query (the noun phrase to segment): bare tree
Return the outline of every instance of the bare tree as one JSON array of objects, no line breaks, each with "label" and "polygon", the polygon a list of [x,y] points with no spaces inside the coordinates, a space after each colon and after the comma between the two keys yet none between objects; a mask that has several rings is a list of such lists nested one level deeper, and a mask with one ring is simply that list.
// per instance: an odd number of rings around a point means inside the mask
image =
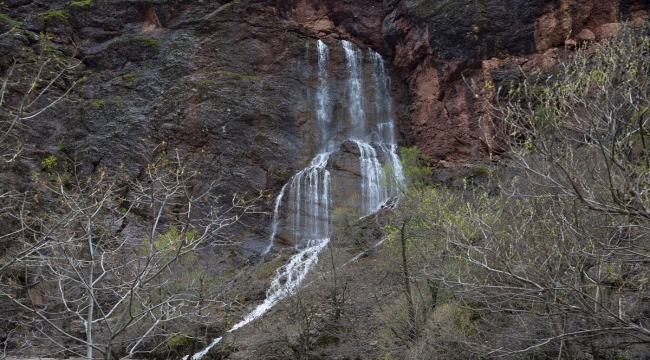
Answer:
[{"label": "bare tree", "polygon": [[[40,55],[32,56],[30,61],[20,60],[15,60],[9,68],[0,70],[0,172],[12,172],[24,157],[25,149],[25,142],[33,121],[39,116],[63,103],[79,82],[83,81],[80,71],[83,67],[81,60],[71,57],[67,57],[55,52],[43,50]],[[11,216],[11,209],[17,207],[22,197],[20,191],[3,177],[3,181],[0,185],[0,242],[6,248],[8,239],[18,230],[20,226],[12,226],[18,220]]]},{"label": "bare tree", "polygon": [[625,215],[646,219],[650,218],[650,203],[647,195],[650,188],[650,140],[648,136],[650,113],[650,57],[648,53],[650,37],[642,33],[645,29],[627,28],[621,36],[599,45],[597,49],[578,51],[570,62],[562,64],[560,71],[546,76],[542,72],[533,73],[520,86],[511,88],[505,102],[493,112],[506,126],[509,135],[517,137],[518,141],[510,150],[518,166],[525,170],[529,180],[549,193],[566,198],[576,199],[593,210],[608,214]]},{"label": "bare tree", "polygon": [[650,39],[643,29],[627,29],[621,36],[593,49],[577,51],[569,62],[561,65],[561,71],[551,74],[533,73],[523,84],[498,91],[506,96],[492,114],[502,121],[512,144],[509,153],[515,169],[519,170],[512,184],[503,184],[501,196],[474,196],[459,213],[446,215],[453,220],[442,225],[446,245],[458,261],[440,278],[466,308],[480,315],[482,322],[475,324],[477,330],[492,334],[490,342],[475,338],[471,345],[474,352],[487,356],[519,357],[522,353],[578,359],[587,351],[595,359],[612,356],[611,351],[635,344],[650,344],[650,319],[642,313],[647,310],[647,264],[650,260],[649,188],[648,111],[650,107]]},{"label": "bare tree", "polygon": [[[216,288],[209,286],[208,276],[196,263],[198,248],[204,244],[235,245],[224,230],[239,221],[242,215],[253,211],[258,196],[234,197],[229,204],[224,204],[217,194],[218,181],[207,180],[200,174],[203,164],[190,154],[181,154],[178,149],[166,154],[160,145],[147,156],[146,166],[135,180],[117,170],[97,169],[93,174],[80,174],[70,158],[58,166],[53,156],[40,163],[47,175],[32,171],[31,179],[15,186],[4,184],[0,187],[0,296],[3,310],[8,316],[3,319],[14,326],[6,335],[0,354],[7,355],[11,350],[7,345],[23,343],[27,348],[13,348],[21,355],[36,343],[42,350],[47,343],[49,354],[112,358],[119,355],[130,356],[143,352],[156,352],[164,345],[185,341],[196,333],[185,320],[207,318],[218,294]],[[83,61],[49,50],[42,41],[40,55],[34,55],[30,50],[0,74],[0,169],[5,173],[24,171],[17,166],[29,156],[27,137],[37,120],[62,104],[82,80]]]},{"label": "bare tree", "polygon": [[41,55],[35,62],[20,63],[16,60],[0,77],[0,155],[3,161],[3,165],[14,162],[23,150],[23,138],[19,135],[30,128],[28,122],[56,106],[63,101],[79,82],[84,80],[75,73],[82,65],[82,61],[73,57],[65,57],[52,53]]},{"label": "bare tree", "polygon": [[144,351],[155,351],[158,345],[169,342],[182,331],[188,332],[186,322],[190,319],[198,320],[210,313],[207,309],[215,307],[215,295],[205,289],[206,283],[202,277],[185,276],[191,271],[198,247],[207,242],[227,245],[229,240],[223,230],[239,221],[242,215],[254,211],[255,199],[248,201],[235,195],[229,206],[220,205],[215,189],[217,182],[203,182],[198,180],[199,168],[183,161],[179,150],[169,154],[163,152],[149,162],[140,177],[130,182],[104,168],[87,177],[71,174],[44,177],[41,183],[43,193],[51,197],[46,214],[20,213],[23,224],[18,240],[21,246],[13,250],[13,261],[1,270],[20,268],[29,290],[25,292],[13,282],[4,281],[0,287],[0,295],[35,318],[29,328],[38,330],[41,338],[51,343],[51,352],[83,354],[89,359],[100,353],[106,360],[120,354],[129,357]]}]

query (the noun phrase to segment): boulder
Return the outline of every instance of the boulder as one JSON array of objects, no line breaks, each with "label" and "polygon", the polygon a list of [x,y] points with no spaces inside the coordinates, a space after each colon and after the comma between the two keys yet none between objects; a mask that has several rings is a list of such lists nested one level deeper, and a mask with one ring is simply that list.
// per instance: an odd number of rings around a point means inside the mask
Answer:
[{"label": "boulder", "polygon": [[340,147],[340,151],[346,153],[350,153],[354,155],[359,156],[360,155],[360,151],[357,144],[350,140],[347,140],[342,143]]},{"label": "boulder", "polygon": [[621,23],[608,23],[597,27],[594,31],[595,36],[597,41],[601,41],[606,39],[620,32],[623,27]]},{"label": "boulder", "polygon": [[577,43],[575,40],[571,39],[567,39],[565,42],[565,45],[566,49],[571,50],[575,49],[577,45]]},{"label": "boulder", "polygon": [[595,41],[596,40],[596,36],[593,32],[588,29],[583,29],[582,31],[575,36],[575,40],[578,44],[582,44],[584,43],[588,44]]}]

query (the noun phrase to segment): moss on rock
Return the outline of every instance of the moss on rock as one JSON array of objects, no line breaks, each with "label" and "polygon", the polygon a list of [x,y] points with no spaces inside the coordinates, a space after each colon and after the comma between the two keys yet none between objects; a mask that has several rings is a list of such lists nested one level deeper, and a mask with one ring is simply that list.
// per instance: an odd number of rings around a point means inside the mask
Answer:
[{"label": "moss on rock", "polygon": [[69,4],[69,6],[74,7],[85,6],[89,6],[91,2],[91,0],[82,0],[78,1],[73,1],[73,2]]},{"label": "moss on rock", "polygon": [[61,10],[50,10],[40,13],[39,15],[44,21],[63,22],[68,22],[68,14]]}]

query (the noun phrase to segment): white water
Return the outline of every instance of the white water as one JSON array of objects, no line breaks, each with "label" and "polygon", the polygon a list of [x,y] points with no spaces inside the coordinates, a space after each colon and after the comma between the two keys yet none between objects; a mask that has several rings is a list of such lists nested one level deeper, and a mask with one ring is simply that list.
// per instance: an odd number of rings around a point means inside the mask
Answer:
[{"label": "white water", "polygon": [[361,197],[362,201],[361,212],[362,216],[372,213],[379,209],[382,204],[388,199],[388,189],[382,182],[382,166],[377,157],[377,152],[370,144],[355,140],[360,152],[361,186]]},{"label": "white water", "polygon": [[[317,263],[319,254],[329,241],[329,237],[324,239],[312,240],[298,253],[294,255],[288,260],[286,264],[276,270],[276,275],[267,291],[265,300],[252,311],[245,316],[243,320],[233,326],[228,332],[232,332],[244,326],[262,316],[277,303],[287,297],[295,293],[311,268]],[[222,336],[213,340],[211,344],[200,352],[193,355],[191,360],[199,360],[208,353],[210,349],[216,345],[221,341]],[[181,360],[187,360],[189,356],[185,355]]]},{"label": "white water", "polygon": [[313,240],[301,251],[291,257],[285,265],[276,270],[276,277],[271,281],[271,286],[267,292],[267,296],[263,303],[258,306],[241,321],[232,327],[229,332],[236,330],[265,314],[267,311],[281,300],[295,293],[309,271],[318,262],[318,255],[323,248],[327,245],[330,239],[326,238],[325,239]]},{"label": "white water", "polygon": [[[404,182],[401,164],[396,153],[397,148],[394,137],[394,116],[390,91],[390,81],[384,61],[378,53],[368,48],[372,71],[371,75],[374,94],[374,120],[375,126],[370,128],[368,133],[365,127],[357,127],[350,133],[360,152],[361,192],[362,203],[361,208],[362,217],[378,210],[390,197],[398,194],[399,184]],[[369,122],[364,112],[364,95],[362,79],[361,59],[363,59],[363,52],[348,42],[343,41],[348,67],[350,73],[347,88],[351,122],[355,124]],[[377,149],[384,158],[385,163],[390,165],[392,172],[387,179],[384,173]]]},{"label": "white water", "polygon": [[300,249],[312,240],[328,238],[329,234],[330,173],[325,169],[330,153],[320,153],[311,162],[309,166],[292,177],[289,183],[289,202],[292,234],[296,242],[296,248]]},{"label": "white water", "polygon": [[390,78],[387,72],[385,63],[379,54],[369,49],[369,56],[371,60],[372,68],[372,76],[374,92],[374,108],[377,125],[376,132],[372,134],[372,141],[384,144],[395,144],[394,138],[395,134],[394,127],[394,114],[392,104],[392,99],[390,95]]},{"label": "white water", "polygon": [[320,132],[320,151],[329,151],[333,150],[334,144],[332,143],[331,132],[333,123],[331,102],[327,68],[328,68],[329,56],[329,49],[322,41],[318,41],[317,45],[318,55],[318,73],[319,83],[316,95],[316,110],[317,122]]},{"label": "white water", "polygon": [[[279,209],[288,183],[282,187],[282,188],[280,193],[276,199],[274,209],[274,217],[272,225],[272,234],[270,240],[275,239],[277,232]],[[269,241],[268,246],[262,254],[264,256],[269,253],[273,245],[273,241]]]},{"label": "white water", "polygon": [[[306,168],[296,173],[282,189],[275,202],[272,232],[269,244],[262,255],[269,253],[273,246],[281,223],[289,230],[297,253],[288,259],[287,263],[276,270],[276,274],[266,294],[266,299],[229,330],[234,331],[262,316],[278,302],[296,292],[312,267],[317,263],[319,254],[330,240],[331,174],[326,167],[331,155],[341,143],[333,142],[336,135],[333,129],[333,102],[330,96],[330,81],[328,77],[329,49],[320,39],[317,46],[319,83],[316,91],[315,110],[319,134],[317,154]],[[360,171],[361,209],[362,217],[375,212],[392,196],[397,195],[399,186],[403,181],[402,168],[396,152],[397,147],[394,137],[394,119],[389,79],[383,59],[375,52],[368,48],[372,74],[373,107],[370,112],[372,120],[367,115],[364,93],[363,72],[364,52],[350,42],[342,41],[348,73],[345,88],[344,106],[348,108],[349,116],[345,137],[356,144],[360,152],[359,161]],[[203,350],[192,356],[192,360],[200,359],[222,340],[220,336]],[[390,174],[385,174],[380,159],[390,166]],[[283,207],[287,216],[282,219]]]},{"label": "white water", "polygon": [[350,123],[351,127],[348,134],[353,138],[360,139],[364,139],[366,134],[366,119],[363,101],[363,82],[361,65],[363,58],[363,52],[350,42],[346,41],[342,41],[343,46],[345,53],[349,75],[346,87],[350,117]]}]

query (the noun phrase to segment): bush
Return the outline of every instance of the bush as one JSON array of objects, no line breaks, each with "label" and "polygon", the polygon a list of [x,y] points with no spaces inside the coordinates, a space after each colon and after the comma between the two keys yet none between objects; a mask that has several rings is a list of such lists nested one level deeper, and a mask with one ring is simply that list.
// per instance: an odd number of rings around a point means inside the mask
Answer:
[{"label": "bush", "polygon": [[[650,137],[650,37],[648,28],[627,28],[620,36],[590,49],[581,49],[554,74],[532,73],[526,82],[512,87],[492,113],[504,124],[505,133],[511,140],[510,159],[519,176],[510,180],[500,179],[500,193],[489,192],[479,187],[470,191],[423,187],[410,193],[399,209],[389,230],[395,239],[403,238],[404,274],[411,286],[404,289],[411,307],[420,311],[425,278],[437,281],[438,300],[433,303],[439,309],[408,319],[409,326],[418,326],[418,336],[406,340],[418,344],[412,348],[442,353],[453,347],[456,352],[486,357],[582,359],[588,353],[595,359],[623,356],[632,349],[631,344],[647,349],[650,345],[649,269],[644,265],[650,261]],[[463,320],[461,335],[454,344],[439,326],[441,311],[450,306],[457,306],[474,314]],[[447,293],[443,303],[439,295]]]}]

